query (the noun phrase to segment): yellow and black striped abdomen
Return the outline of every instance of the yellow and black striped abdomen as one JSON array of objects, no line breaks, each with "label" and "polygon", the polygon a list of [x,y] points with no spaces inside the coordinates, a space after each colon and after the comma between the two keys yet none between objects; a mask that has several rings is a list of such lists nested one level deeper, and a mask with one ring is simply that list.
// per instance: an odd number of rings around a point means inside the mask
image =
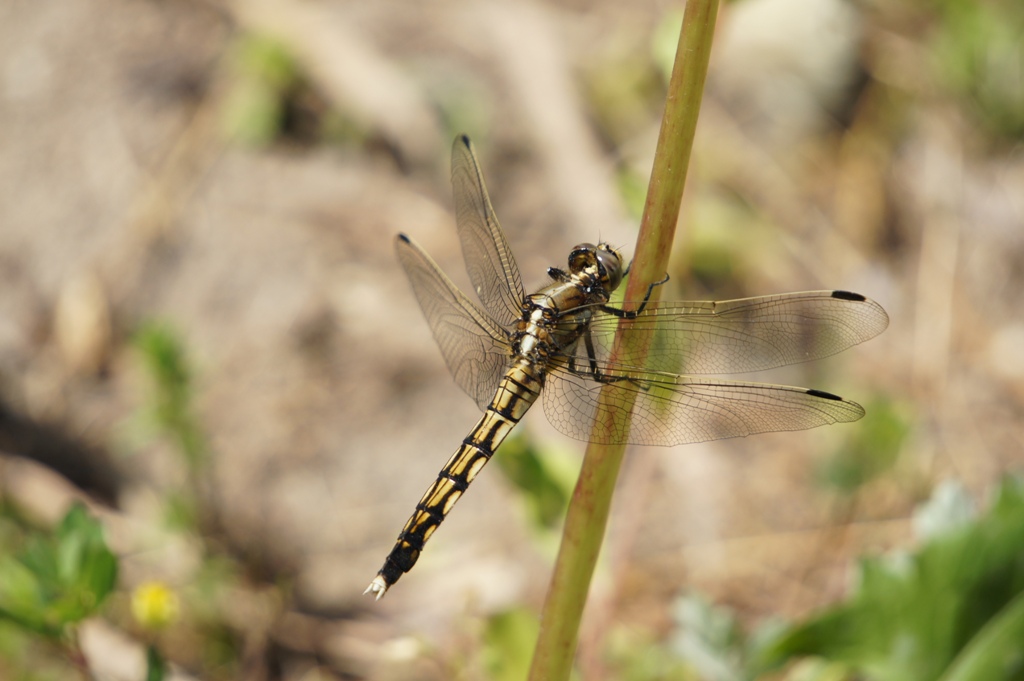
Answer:
[{"label": "yellow and black striped abdomen", "polygon": [[511,366],[500,383],[494,398],[480,420],[439,473],[437,478],[418,503],[415,511],[405,525],[383,566],[366,591],[380,597],[406,572],[414,566],[425,544],[501,443],[537,399],[543,385],[543,369],[523,358]]}]

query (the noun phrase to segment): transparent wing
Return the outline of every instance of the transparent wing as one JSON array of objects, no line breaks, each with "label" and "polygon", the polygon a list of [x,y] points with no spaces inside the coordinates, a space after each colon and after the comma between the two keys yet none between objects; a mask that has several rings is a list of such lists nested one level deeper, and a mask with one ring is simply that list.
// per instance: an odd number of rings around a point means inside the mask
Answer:
[{"label": "transparent wing", "polygon": [[[633,334],[653,334],[648,360],[641,366],[636,354],[627,350],[616,367],[606,366],[619,318],[603,313],[596,314],[590,325],[596,362],[612,374],[638,370],[684,374],[726,374],[759,371],[831,356],[881,333],[888,326],[888,317],[882,307],[861,295],[844,291],[811,291],[715,302],[678,302],[652,303],[629,325]],[[578,363],[586,365],[589,359],[584,343],[576,349]],[[637,309],[640,303],[623,303],[622,309]]]},{"label": "transparent wing", "polygon": [[[590,324],[590,335],[551,365],[544,394],[545,413],[558,430],[574,438],[590,440],[595,419],[608,419],[632,408],[631,431],[611,434],[604,441],[651,445],[675,445],[774,431],[799,430],[862,418],[862,406],[825,392],[787,386],[693,378],[693,374],[741,373],[768,369],[830,356],[882,333],[889,319],[878,303],[846,291],[815,291],[715,302],[683,302],[650,304],[630,325],[631,334],[651,334],[650,352],[643,367],[635,350],[626,349],[615,364],[608,359],[616,328],[622,321],[611,315],[597,312]],[[595,377],[611,383],[607,405],[599,405],[598,397],[604,384]],[[622,309],[638,309],[639,303],[624,303]]]},{"label": "transparent wing", "polygon": [[688,377],[652,372],[636,372],[629,378],[609,385],[610,399],[606,405],[600,405],[598,399],[603,385],[562,367],[549,372],[543,397],[545,413],[556,428],[568,436],[583,440],[592,439],[595,419],[605,420],[620,415],[628,409],[629,400],[635,398],[630,430],[616,432],[595,440],[602,444],[621,443],[670,446],[769,432],[807,429],[839,422],[856,421],[864,415],[863,407],[829,393],[800,388],[765,384],[696,380]]},{"label": "transparent wing", "polygon": [[417,299],[456,384],[472,397],[482,411],[490,403],[509,362],[508,336],[501,326],[482,311],[452,283],[425,251],[408,237],[400,234],[396,237],[395,245],[397,256],[407,275]]},{"label": "transparent wing", "polygon": [[516,263],[491,205],[477,160],[468,136],[460,135],[454,142],[452,152],[452,181],[457,225],[467,270],[474,289],[486,310],[503,326],[509,326],[520,318],[522,303],[526,295]]}]

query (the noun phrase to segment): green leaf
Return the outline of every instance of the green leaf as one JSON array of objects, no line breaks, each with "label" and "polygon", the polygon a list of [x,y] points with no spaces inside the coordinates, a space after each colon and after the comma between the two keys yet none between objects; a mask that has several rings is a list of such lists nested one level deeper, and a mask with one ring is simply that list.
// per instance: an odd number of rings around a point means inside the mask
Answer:
[{"label": "green leaf", "polygon": [[38,633],[53,637],[59,636],[64,627],[94,614],[113,588],[117,573],[117,561],[104,542],[101,525],[77,504],[68,513],[52,535],[39,534],[30,538],[20,555],[0,559],[0,616]]},{"label": "green leaf", "polygon": [[12,557],[5,557],[0,560],[0,619],[4,619],[37,633],[48,634],[52,633],[44,618],[45,603],[42,593],[42,588],[35,574],[23,563]]},{"label": "green leaf", "polygon": [[[959,658],[968,647],[983,646],[987,635],[993,639],[991,655],[1005,662],[1007,658],[999,644],[1003,631],[1016,632],[1018,614],[1014,608],[1003,611],[1024,592],[1024,496],[1020,480],[1010,479],[1003,483],[988,513],[973,522],[950,523],[946,532],[932,536],[916,554],[863,560],[859,589],[848,601],[788,630],[765,649],[764,666],[773,668],[797,656],[816,656],[850,665],[868,677],[885,681],[925,681],[942,678],[956,661],[969,672],[976,665],[989,671],[996,662],[976,661],[971,657]],[[998,675],[984,678],[1022,678]]]},{"label": "green leaf", "polygon": [[1002,610],[998,616],[989,621],[963,650],[946,673],[940,681],[988,681],[992,679],[1024,679],[1024,604],[1024,593],[1021,593]]}]

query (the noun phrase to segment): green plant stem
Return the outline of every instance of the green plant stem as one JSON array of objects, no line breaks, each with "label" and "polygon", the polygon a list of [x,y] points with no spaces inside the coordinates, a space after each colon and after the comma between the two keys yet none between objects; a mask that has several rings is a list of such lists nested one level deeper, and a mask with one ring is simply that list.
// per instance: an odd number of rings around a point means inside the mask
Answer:
[{"label": "green plant stem", "polygon": [[[688,0],[671,78],[640,230],[625,296],[626,301],[642,300],[650,284],[663,279],[675,232],[709,59],[718,5],[718,0]],[[569,506],[562,541],[541,618],[540,632],[529,677],[533,681],[555,681],[568,678],[571,671],[583,609],[606,526],[614,487],[625,449],[625,445],[599,445],[591,443],[587,449],[581,472]],[[621,432],[629,426],[628,409],[618,411],[623,417],[595,424],[595,440],[608,440],[600,433]],[[629,324],[623,324],[610,357],[614,360],[625,343],[636,343],[623,333]],[[657,286],[651,298],[659,296]]]}]

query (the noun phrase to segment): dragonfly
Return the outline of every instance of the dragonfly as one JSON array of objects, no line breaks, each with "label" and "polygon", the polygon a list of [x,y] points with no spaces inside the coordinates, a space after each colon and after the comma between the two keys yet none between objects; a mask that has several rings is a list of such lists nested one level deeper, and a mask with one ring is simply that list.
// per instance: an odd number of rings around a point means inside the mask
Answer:
[{"label": "dragonfly", "polygon": [[[380,597],[416,564],[425,545],[511,430],[543,393],[544,412],[554,427],[569,437],[607,444],[680,445],[768,432],[799,430],[859,420],[866,413],[860,405],[823,390],[719,379],[713,375],[753,372],[828,357],[880,334],[888,326],[888,316],[879,304],[857,293],[840,290],[809,291],[713,302],[652,302],[653,283],[642,300],[611,304],[611,295],[629,272],[620,253],[607,243],[576,245],[569,254],[567,268],[548,268],[549,285],[527,295],[515,259],[493,209],[470,139],[459,135],[453,144],[451,169],[457,229],[468,273],[480,306],[458,289],[429,255],[406,234],[396,235],[395,251],[454,381],[484,412],[417,504],[383,565],[364,593]],[[615,332],[625,322],[631,334],[650,335],[646,359],[628,345],[612,357]],[[628,410],[631,424],[623,430],[594,429],[594,423],[619,423]]]}]

